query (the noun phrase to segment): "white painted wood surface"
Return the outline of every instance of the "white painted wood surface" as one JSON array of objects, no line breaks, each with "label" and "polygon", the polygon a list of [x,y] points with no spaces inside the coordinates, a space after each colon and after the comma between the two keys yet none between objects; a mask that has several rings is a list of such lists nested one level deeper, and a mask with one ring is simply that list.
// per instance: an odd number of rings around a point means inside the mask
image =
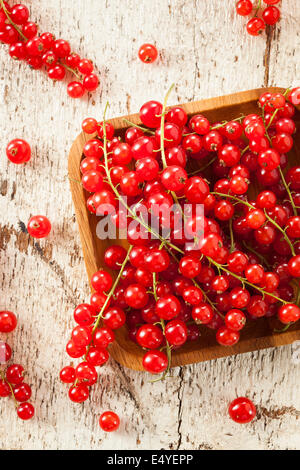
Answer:
[{"label": "white painted wood surface", "polygon": [[[237,17],[234,11],[235,0],[186,1],[182,0],[125,1],[112,0],[28,1],[33,19],[39,20],[41,31],[49,31],[70,40],[73,49],[95,61],[101,77],[101,90],[88,99],[74,102],[66,96],[66,84],[54,84],[42,73],[33,71],[9,58],[6,46],[0,45],[0,101],[1,143],[0,220],[1,306],[16,312],[19,317],[19,327],[9,340],[14,350],[14,360],[26,366],[28,382],[32,384],[37,417],[30,423],[18,421],[11,399],[0,399],[0,449],[222,449],[300,449],[300,397],[299,390],[300,368],[292,359],[293,345],[175,369],[171,378],[163,383],[150,384],[148,375],[124,369],[112,360],[102,370],[100,382],[87,403],[77,406],[68,402],[66,389],[57,378],[59,369],[68,362],[64,347],[72,322],[72,310],[76,304],[88,299],[89,291],[67,178],[67,157],[70,146],[79,131],[82,118],[89,116],[101,117],[105,102],[109,99],[111,117],[137,111],[146,99],[161,99],[172,82],[176,82],[176,90],[170,100],[171,104],[269,85],[290,86],[299,79],[300,13],[293,0],[281,0],[282,19],[275,32],[258,38],[249,38],[245,32],[245,19]],[[258,405],[258,419],[249,425],[240,426],[229,420],[226,410],[229,402],[238,395],[248,395]],[[53,223],[53,230],[49,239],[35,245],[21,229],[31,215],[37,213],[47,214]],[[27,166],[17,166],[7,163],[4,150],[8,141],[18,136],[26,138],[32,145],[34,156]],[[117,411],[123,422],[118,432],[107,436],[98,427],[98,415],[107,408]],[[138,46],[144,42],[155,42],[160,52],[160,61],[152,65],[143,65],[137,58]]]}]

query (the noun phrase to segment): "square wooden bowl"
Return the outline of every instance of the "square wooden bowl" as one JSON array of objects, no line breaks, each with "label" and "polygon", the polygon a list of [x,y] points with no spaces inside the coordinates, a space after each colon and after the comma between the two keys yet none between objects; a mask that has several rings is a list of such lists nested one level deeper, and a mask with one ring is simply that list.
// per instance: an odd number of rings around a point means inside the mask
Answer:
[{"label": "square wooden bowl", "polygon": [[[201,335],[199,341],[187,344],[172,354],[172,366],[180,366],[256,350],[289,344],[300,339],[300,322],[296,323],[285,332],[281,333],[274,333],[274,326],[280,326],[275,318],[263,319],[253,322],[249,321],[241,334],[241,338],[238,344],[232,347],[223,347],[217,344],[215,338],[215,332],[205,327],[201,328]],[[92,137],[81,133],[73,144],[69,156],[69,163],[68,167],[72,194],[81,240],[86,267],[89,279],[103,264],[103,257],[105,249],[109,246],[116,243],[116,240],[99,240],[96,235],[97,216],[90,214],[87,209],[86,202],[88,195],[81,185],[76,182],[81,179],[80,164],[83,157],[82,152],[84,144]],[[282,92],[282,88],[269,88],[267,89],[256,89],[220,97],[182,104],[189,116],[200,113],[205,115],[211,122],[232,119],[242,114],[257,113],[257,100],[263,91]],[[127,328],[123,326],[116,334],[116,341],[110,347],[111,355],[121,364],[134,370],[143,370],[142,365],[143,350],[133,342],[128,339]],[[299,130],[295,137],[295,145],[289,155],[289,167],[300,163],[300,135]],[[116,129],[116,135],[123,136],[128,126],[121,117],[109,120]],[[125,118],[136,124],[141,124],[138,113]],[[300,114],[297,110],[296,118],[298,130],[300,127]],[[128,246],[125,240],[117,241],[127,248]],[[115,276],[116,272],[110,272]]]}]

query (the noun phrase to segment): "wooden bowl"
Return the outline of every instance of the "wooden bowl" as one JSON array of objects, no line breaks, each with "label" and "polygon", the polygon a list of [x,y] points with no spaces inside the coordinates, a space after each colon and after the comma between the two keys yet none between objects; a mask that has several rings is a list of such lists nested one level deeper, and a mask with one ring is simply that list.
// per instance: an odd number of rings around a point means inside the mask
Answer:
[{"label": "wooden bowl", "polygon": [[[242,333],[239,343],[232,347],[224,347],[217,344],[215,338],[215,332],[205,327],[201,328],[201,335],[199,341],[187,344],[172,354],[172,366],[180,366],[237,354],[267,348],[289,344],[300,339],[300,322],[290,327],[286,332],[274,333],[274,326],[282,328],[282,324],[278,323],[275,318],[248,322]],[[97,238],[96,233],[97,217],[89,213],[86,206],[87,193],[77,181],[81,181],[80,167],[83,145],[92,137],[81,133],[74,142],[70,151],[68,167],[71,189],[81,240],[86,267],[89,279],[103,264],[103,257],[105,249],[109,246],[116,243],[116,240],[101,240]],[[182,104],[189,116],[199,113],[203,113],[212,122],[232,119],[242,114],[257,113],[257,100],[263,91],[282,92],[282,88],[269,88],[267,89],[256,89],[220,97]],[[142,370],[142,359],[144,352],[140,347],[128,339],[127,328],[123,326],[116,334],[116,341],[110,346],[110,351],[115,360],[127,367],[137,370]],[[296,135],[294,148],[289,154],[289,166],[299,164],[300,132]],[[116,130],[116,135],[123,136],[128,126],[122,118],[109,119]],[[141,124],[138,113],[125,118],[136,124]],[[300,127],[300,114],[297,110],[296,119],[299,129]],[[125,240],[117,241],[127,248],[128,246]],[[110,272],[115,276],[115,272]]]}]

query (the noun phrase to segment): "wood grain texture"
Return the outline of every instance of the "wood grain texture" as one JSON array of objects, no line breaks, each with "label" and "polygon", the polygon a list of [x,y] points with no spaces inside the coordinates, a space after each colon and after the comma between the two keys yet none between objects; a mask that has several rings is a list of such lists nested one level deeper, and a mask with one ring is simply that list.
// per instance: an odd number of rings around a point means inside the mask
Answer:
[{"label": "wood grain texture", "polygon": [[[75,51],[94,60],[100,73],[102,91],[78,103],[67,98],[65,84],[52,84],[43,73],[32,71],[8,58],[6,46],[0,46],[0,97],[1,149],[12,137],[21,136],[31,142],[34,156],[24,168],[7,163],[2,149],[0,192],[0,220],[1,306],[19,313],[19,329],[8,339],[14,349],[14,359],[25,364],[29,383],[33,384],[33,398],[38,415],[32,423],[22,423],[17,419],[11,400],[0,400],[0,449],[133,449],[137,448],[224,449],[299,449],[300,436],[299,427],[300,402],[299,389],[300,367],[296,360],[297,344],[173,369],[169,381],[151,384],[147,374],[131,371],[111,360],[102,370],[100,380],[89,401],[81,406],[70,405],[66,396],[66,388],[57,381],[58,370],[69,361],[63,350],[72,322],[72,310],[76,304],[89,298],[89,290],[67,177],[67,153],[79,130],[82,117],[90,116],[101,117],[106,100],[110,101],[110,117],[137,111],[142,103],[151,97],[161,100],[172,81],[177,85],[170,99],[170,105],[269,85],[286,86],[295,84],[299,76],[300,18],[294,0],[281,0],[283,17],[275,32],[254,39],[245,34],[245,20],[234,14],[234,1],[187,2],[183,0],[142,2],[137,0],[117,1],[90,0],[88,9],[84,0],[74,0],[67,5],[60,0],[28,0],[32,15],[41,25],[41,29],[69,39]],[[226,413],[227,403],[237,395],[247,395],[258,404],[258,419],[246,426],[239,426],[229,420]],[[24,226],[31,214],[46,214],[53,222],[53,232],[48,240],[33,242],[24,231]],[[121,429],[112,435],[105,435],[98,426],[98,416],[105,409],[115,409],[122,417]],[[141,64],[136,57],[139,44],[147,41],[155,41],[160,51],[160,61],[152,66]]]},{"label": "wood grain texture", "polygon": [[[214,331],[208,330],[204,325],[201,329],[201,334],[199,342],[190,342],[172,353],[172,366],[181,366],[276,346],[290,344],[300,339],[300,324],[297,323],[283,333],[275,333],[276,329],[281,330],[281,323],[276,319],[262,319],[257,322],[249,322],[243,330],[240,341],[234,346],[230,348],[220,346],[216,343]],[[73,201],[76,214],[87,273],[90,281],[95,272],[104,266],[104,254],[106,249],[117,242],[128,249],[128,242],[123,239],[102,239],[98,237],[97,225],[100,220],[96,215],[90,214],[87,208],[87,200],[90,195],[78,183],[81,177],[80,162],[84,159],[83,150],[85,143],[92,137],[82,132],[75,140],[70,151],[68,163],[68,170]],[[225,119],[229,120],[243,114],[249,114],[257,112],[257,102],[261,94],[268,91],[272,93],[284,92],[285,89],[270,87],[240,92],[215,98],[186,103],[181,105],[190,117],[196,114],[203,113],[212,122],[220,122]],[[116,332],[116,341],[111,345],[110,350],[112,357],[122,365],[135,370],[143,370],[142,361],[145,352],[136,344],[129,340],[127,327],[125,326]],[[114,127],[116,136],[124,137],[125,130],[129,127],[126,121],[140,125],[142,124],[137,113],[129,116],[111,119],[110,121]],[[299,157],[296,149],[300,144],[300,134],[295,136],[295,149],[289,153],[289,165],[292,166],[298,163]],[[252,194],[258,194],[261,189],[255,182],[251,188]],[[300,112],[294,115],[296,126],[300,125]],[[113,278],[117,277],[116,271],[111,271]]]}]

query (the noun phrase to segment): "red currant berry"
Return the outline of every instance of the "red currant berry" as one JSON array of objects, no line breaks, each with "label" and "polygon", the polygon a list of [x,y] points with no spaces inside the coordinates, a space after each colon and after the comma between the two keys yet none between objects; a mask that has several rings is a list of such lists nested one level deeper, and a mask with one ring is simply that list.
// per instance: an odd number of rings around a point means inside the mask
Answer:
[{"label": "red currant berry", "polygon": [[80,98],[84,95],[85,91],[85,89],[81,82],[75,81],[73,81],[69,83],[67,87],[67,92],[70,97],[76,99]]},{"label": "red currant berry", "polygon": [[223,326],[217,330],[216,339],[219,344],[223,346],[232,346],[236,344],[239,340],[240,335],[237,331],[233,331],[227,327]]},{"label": "red currant berry", "polygon": [[77,403],[81,403],[87,400],[89,396],[89,390],[87,386],[85,385],[80,384],[76,386],[72,386],[69,390],[69,397],[71,401]]},{"label": "red currant berry", "polygon": [[247,33],[253,36],[257,36],[259,35],[264,31],[266,26],[262,18],[255,17],[248,21],[247,26]]},{"label": "red currant berry", "polygon": [[32,393],[31,388],[28,384],[24,383],[21,383],[23,384],[15,385],[14,388],[13,387],[15,399],[19,402],[24,402],[28,401],[31,397]]},{"label": "red currant berry", "polygon": [[17,324],[17,318],[13,312],[7,311],[0,311],[0,332],[3,333],[9,333],[13,331],[16,328]]},{"label": "red currant berry", "polygon": [[184,321],[175,319],[176,320],[172,320],[166,325],[165,332],[165,336],[168,343],[174,346],[182,346],[187,340],[187,329],[186,325]]},{"label": "red currant berry", "polygon": [[293,304],[286,304],[282,306],[281,306],[278,312],[278,316],[280,321],[284,324],[292,323],[298,321],[300,318],[300,309],[297,305]]},{"label": "red currant berry", "polygon": [[242,16],[246,16],[250,14],[253,8],[253,5],[251,1],[249,0],[239,0],[236,5],[236,10],[237,14]]},{"label": "red currant berry", "polygon": [[154,45],[150,44],[143,44],[140,48],[138,52],[138,55],[140,59],[143,63],[150,63],[154,62],[157,58],[158,54],[157,48]]},{"label": "red currant berry", "polygon": [[107,362],[109,358],[109,354],[107,350],[103,348],[95,347],[91,347],[88,352],[86,356],[86,360],[88,364],[94,366],[94,367],[101,366]]},{"label": "red currant berry", "polygon": [[76,367],[75,372],[76,377],[81,384],[84,384],[90,386],[94,385],[97,381],[98,375],[96,370],[95,367],[86,362],[82,362]]},{"label": "red currant berry", "polygon": [[94,338],[93,336],[94,343],[97,347],[105,349],[113,342],[115,338],[114,333],[110,328],[106,327],[101,327],[103,328],[99,328],[95,331]]},{"label": "red currant berry", "polygon": [[158,300],[155,307],[155,313],[161,318],[165,320],[170,320],[174,318],[180,313],[181,309],[181,305],[178,299],[173,295],[169,295],[159,298]]},{"label": "red currant berry", "polygon": [[74,382],[76,377],[75,374],[75,370],[74,368],[70,366],[65,366],[60,372],[60,378],[61,382],[69,384]]},{"label": "red currant berry", "polygon": [[256,414],[256,410],[255,406],[252,401],[245,397],[239,397],[232,401],[229,407],[229,414],[231,419],[237,423],[242,424],[249,423],[255,418]]},{"label": "red currant berry", "polygon": [[164,337],[163,336],[162,330],[157,326],[155,325],[147,324],[142,326],[141,326],[138,331],[136,336],[136,340],[141,347],[149,349],[155,349],[160,347],[163,342]]},{"label": "red currant berry", "polygon": [[163,372],[167,369],[168,365],[168,360],[167,356],[164,352],[157,350],[151,350],[153,351],[149,351],[144,355],[143,360],[143,366],[146,371],[151,373],[152,374],[159,374]]},{"label": "red currant berry", "polygon": [[31,149],[29,145],[25,140],[19,139],[14,139],[7,145],[6,150],[6,154],[8,159],[12,162],[18,164],[24,163],[30,160],[31,156]]},{"label": "red currant berry", "polygon": [[90,74],[85,76],[83,82],[83,86],[86,90],[90,92],[94,91],[98,88],[99,84],[99,79],[96,74],[92,73]]},{"label": "red currant berry", "polygon": [[241,310],[235,309],[233,309],[228,311],[225,317],[225,323],[228,328],[234,331],[239,331],[244,328],[244,327],[246,323],[246,318],[244,314]]},{"label": "red currant berry", "polygon": [[51,224],[48,218],[44,216],[40,215],[36,215],[38,216],[32,216],[29,220],[27,226],[28,233],[33,237],[36,238],[44,238],[48,236],[51,230]]},{"label": "red currant berry", "polygon": [[28,420],[33,418],[34,414],[34,408],[32,404],[26,402],[21,404],[17,407],[17,414],[20,419],[24,420]]},{"label": "red currant berry", "polygon": [[126,316],[124,312],[120,307],[114,306],[115,307],[111,307],[104,313],[103,318],[106,327],[107,327],[113,330],[120,328],[124,325],[126,320]]},{"label": "red currant berry", "polygon": [[119,427],[120,423],[120,420],[117,414],[111,411],[107,411],[102,414],[101,415],[99,419],[99,423],[102,430],[106,432],[112,432],[116,431]]},{"label": "red currant berry", "polygon": [[13,6],[12,7],[10,13],[10,17],[13,22],[18,25],[22,25],[26,23],[29,17],[29,11],[27,7],[25,5],[21,4],[17,4]]},{"label": "red currant berry", "polygon": [[18,385],[22,383],[24,379],[24,367],[19,364],[14,364],[10,366],[9,366],[6,371],[6,380],[10,383],[14,385]]},{"label": "red currant berry", "polygon": [[280,17],[280,11],[277,7],[273,6],[268,6],[263,12],[262,17],[265,23],[269,25],[273,25],[277,23],[279,21]]}]

